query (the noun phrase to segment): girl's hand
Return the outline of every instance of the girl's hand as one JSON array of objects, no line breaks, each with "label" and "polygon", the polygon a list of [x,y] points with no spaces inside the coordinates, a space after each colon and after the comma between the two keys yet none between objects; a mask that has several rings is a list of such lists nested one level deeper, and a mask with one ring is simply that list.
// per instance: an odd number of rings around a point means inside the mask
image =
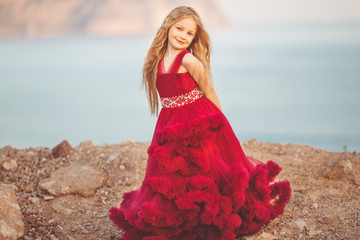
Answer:
[{"label": "girl's hand", "polygon": [[200,89],[204,94],[206,98],[213,102],[221,111],[221,107],[220,102],[215,91],[212,81],[208,75],[207,75],[204,67],[202,63],[194,56],[190,53],[188,53],[183,57],[182,64],[196,82]]}]

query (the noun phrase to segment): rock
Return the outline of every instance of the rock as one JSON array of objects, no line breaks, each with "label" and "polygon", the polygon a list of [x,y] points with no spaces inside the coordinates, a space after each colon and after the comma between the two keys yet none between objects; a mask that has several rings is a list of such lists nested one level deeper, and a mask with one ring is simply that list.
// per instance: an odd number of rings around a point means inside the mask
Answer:
[{"label": "rock", "polygon": [[49,201],[49,200],[53,200],[55,198],[52,196],[45,195],[44,197],[43,195],[44,200]]},{"label": "rock", "polygon": [[94,147],[94,145],[92,141],[88,140],[86,141],[79,142],[81,143],[76,147],[81,148],[89,148]]},{"label": "rock", "polygon": [[51,235],[50,234],[50,239],[53,240],[59,240],[59,238],[55,237],[57,236]]},{"label": "rock", "polygon": [[301,206],[299,207],[304,206],[306,205],[306,200],[307,198],[303,193],[295,191],[292,194],[292,202],[293,200],[295,204],[296,202],[296,205]]},{"label": "rock", "polygon": [[338,218],[336,217],[322,217],[318,219],[319,222],[323,224],[331,224],[337,222],[338,222]]},{"label": "rock", "polygon": [[281,231],[281,232],[290,233],[288,234],[295,232],[295,233],[299,233],[303,232],[304,228],[306,227],[306,223],[301,219],[299,218],[289,223],[285,224]]},{"label": "rock", "polygon": [[338,162],[333,168],[326,170],[323,174],[324,177],[329,179],[338,180],[349,180],[358,185],[360,184],[360,180],[359,176],[360,170],[360,164],[354,160],[346,159]]},{"label": "rock", "polygon": [[29,197],[29,199],[31,202],[35,204],[39,202],[40,200],[40,198],[36,197]]},{"label": "rock", "polygon": [[261,240],[273,240],[274,238],[274,236],[273,235],[269,233],[264,232],[256,239]]},{"label": "rock", "polygon": [[314,202],[315,203],[310,204],[309,207],[311,209],[318,209],[318,204]]},{"label": "rock", "polygon": [[70,240],[76,240],[74,238],[69,235],[66,235],[67,239]]},{"label": "rock", "polygon": [[245,236],[245,240],[273,240],[274,238],[275,237],[271,234],[266,232],[264,232],[259,236],[254,235],[252,236]]},{"label": "rock", "polygon": [[7,240],[17,239],[24,235],[24,228],[23,217],[20,210],[20,207],[16,199],[16,194],[15,192],[17,188],[13,185],[4,184],[0,184],[0,239],[9,239]]},{"label": "rock", "polygon": [[62,201],[54,201],[52,205],[51,206],[54,210],[60,214],[66,215],[70,216],[69,215],[73,213],[73,210],[66,206],[62,206],[64,205],[60,202]]},{"label": "rock", "polygon": [[260,142],[255,138],[251,139],[247,142],[250,144],[257,144]]},{"label": "rock", "polygon": [[65,157],[69,155],[73,149],[71,145],[69,144],[67,140],[62,141],[62,142],[52,149],[52,154],[55,158],[60,157]]},{"label": "rock", "polygon": [[118,158],[118,153],[114,153],[110,154],[106,161],[107,164],[111,162],[117,158]]},{"label": "rock", "polygon": [[315,231],[316,229],[316,224],[311,224],[305,227],[307,231]]},{"label": "rock", "polygon": [[306,222],[299,218],[294,221],[296,222],[294,222],[297,227],[300,231],[301,232],[303,231],[306,226]]},{"label": "rock", "polygon": [[50,178],[40,181],[39,185],[41,189],[48,191],[51,195],[57,196],[75,193],[84,196],[88,196],[94,193],[96,189],[100,188],[105,184],[107,177],[104,173],[98,171],[89,166],[83,165],[74,165],[66,168],[55,170],[57,171],[52,172]]},{"label": "rock", "polygon": [[2,148],[0,148],[0,154],[7,156],[9,156],[12,151],[15,150],[9,145],[7,145]]},{"label": "rock", "polygon": [[314,231],[309,231],[307,235],[311,236],[310,237],[318,235],[324,232],[321,230],[316,230]]},{"label": "rock", "polygon": [[310,224],[312,225],[306,226],[307,233],[306,234],[311,237],[312,236],[318,235],[319,234],[323,232],[320,230],[316,230],[316,225],[314,224]]},{"label": "rock", "polygon": [[18,165],[15,159],[10,160],[12,161],[7,161],[3,163],[3,167],[4,169],[10,171],[8,170],[13,170],[17,168],[18,166]]},{"label": "rock", "polygon": [[127,139],[129,140],[126,140],[122,143],[127,144],[131,144],[136,143],[136,140],[132,139]]}]

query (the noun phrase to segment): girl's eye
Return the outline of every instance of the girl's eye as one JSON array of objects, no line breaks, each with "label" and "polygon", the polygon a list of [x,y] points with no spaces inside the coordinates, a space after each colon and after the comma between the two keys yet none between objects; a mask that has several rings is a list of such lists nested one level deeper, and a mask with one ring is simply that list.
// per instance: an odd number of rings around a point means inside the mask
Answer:
[{"label": "girl's eye", "polygon": [[190,36],[194,35],[192,33],[188,33],[189,37]]},{"label": "girl's eye", "polygon": [[181,28],[179,27],[176,28],[180,31],[181,31]]}]

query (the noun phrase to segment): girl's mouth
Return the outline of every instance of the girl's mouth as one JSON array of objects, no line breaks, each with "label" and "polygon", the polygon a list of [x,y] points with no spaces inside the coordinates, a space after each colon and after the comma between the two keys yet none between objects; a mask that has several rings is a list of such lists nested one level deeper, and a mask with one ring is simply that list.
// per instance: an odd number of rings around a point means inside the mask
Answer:
[{"label": "girl's mouth", "polygon": [[185,43],[177,39],[176,40],[179,44],[183,44]]}]

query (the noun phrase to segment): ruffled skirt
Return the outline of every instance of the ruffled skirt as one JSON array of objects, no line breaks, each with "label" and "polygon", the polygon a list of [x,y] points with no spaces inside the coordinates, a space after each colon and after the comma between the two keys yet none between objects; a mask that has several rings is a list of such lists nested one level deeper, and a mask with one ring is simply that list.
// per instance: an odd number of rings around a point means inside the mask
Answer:
[{"label": "ruffled skirt", "polygon": [[227,119],[218,108],[207,99],[202,97],[192,104],[177,108],[162,109],[159,116],[151,144],[148,149],[148,160],[145,176],[142,184],[138,189],[125,193],[119,208],[114,207],[110,209],[110,218],[120,229],[124,230],[123,240],[200,240],[230,240],[242,235],[252,234],[260,230],[262,226],[282,213],[291,196],[290,185],[288,181],[272,182],[282,169],[273,160],[263,163],[245,155]]}]

